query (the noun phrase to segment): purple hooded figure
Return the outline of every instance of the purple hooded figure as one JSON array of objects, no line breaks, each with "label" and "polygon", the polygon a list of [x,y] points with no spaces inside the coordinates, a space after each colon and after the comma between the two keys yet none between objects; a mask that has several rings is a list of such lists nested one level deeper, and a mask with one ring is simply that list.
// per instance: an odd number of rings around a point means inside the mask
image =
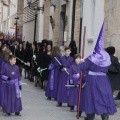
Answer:
[{"label": "purple hooded figure", "polygon": [[[87,114],[87,118],[84,119],[87,120],[93,120],[95,116],[95,114],[100,115],[101,115],[102,119],[103,120],[107,120],[109,119],[109,115],[107,114],[114,114],[116,111],[116,109],[114,101],[110,84],[108,77],[106,74],[108,70],[110,65],[111,65],[110,57],[108,53],[104,50],[104,22],[101,29],[101,30],[99,34],[98,38],[93,54],[88,57],[82,64],[81,62],[80,68],[82,71],[86,71],[87,73],[87,74],[84,79],[86,80],[86,84],[82,91],[81,97],[81,101],[80,110],[85,112]],[[84,95],[83,93],[84,91]]]}]

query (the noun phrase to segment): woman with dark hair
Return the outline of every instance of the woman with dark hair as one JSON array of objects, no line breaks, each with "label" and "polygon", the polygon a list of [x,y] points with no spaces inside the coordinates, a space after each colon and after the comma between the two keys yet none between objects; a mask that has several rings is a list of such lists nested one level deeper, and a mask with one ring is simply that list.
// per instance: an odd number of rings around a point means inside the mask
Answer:
[{"label": "woman with dark hair", "polygon": [[[106,51],[109,53],[111,60],[111,65],[108,71],[108,74],[107,74],[110,80],[111,86],[113,91],[116,90],[120,90],[120,64],[117,57],[114,56],[115,52],[115,47],[111,46],[107,48],[106,47]],[[120,99],[120,95],[118,93],[118,96],[114,99]]]},{"label": "woman with dark hair", "polygon": [[[49,64],[51,63],[52,57],[52,47],[49,43],[46,48],[46,51],[43,56],[43,62],[44,60],[42,68],[45,69],[43,68],[48,68]],[[49,73],[49,70],[46,70],[45,72],[44,70],[42,74],[41,85],[42,83],[41,88],[43,88],[43,80],[44,82],[44,90],[46,87]]]},{"label": "woman with dark hair", "polygon": [[28,75],[27,79],[31,80],[31,71],[32,65],[31,65],[33,53],[32,55],[32,45],[31,44],[27,42],[26,47],[26,49],[24,57],[25,62],[30,64],[30,66],[25,65],[26,73],[27,71]]},{"label": "woman with dark hair", "polygon": [[[6,64],[7,64],[9,56],[12,52],[8,49],[7,49],[3,51],[2,51],[0,55],[0,77],[2,73],[2,71],[3,69]],[[3,84],[3,79],[0,78],[0,106],[3,106],[4,100],[4,96],[3,98],[4,94],[3,89],[4,89]]]},{"label": "woman with dark hair", "polygon": [[[20,43],[17,50],[16,51],[16,57],[22,60],[23,62],[24,56],[24,52],[22,43]],[[18,66],[19,67],[21,76],[22,76],[23,63],[19,60],[17,59],[16,63]]]},{"label": "woman with dark hair", "polygon": [[77,55],[77,51],[76,42],[73,40],[72,39],[69,45],[71,48],[71,52],[70,56],[73,57],[76,53]]},{"label": "woman with dark hair", "polygon": [[53,46],[52,53],[52,59],[51,63],[48,68],[49,72],[50,70],[48,78],[48,82],[45,95],[48,97],[48,100],[52,98],[57,99],[58,85],[59,80],[58,82],[59,78],[59,66],[60,66],[56,60],[55,57],[59,60],[60,60],[60,57],[61,55],[59,47],[55,46],[54,48]]}]

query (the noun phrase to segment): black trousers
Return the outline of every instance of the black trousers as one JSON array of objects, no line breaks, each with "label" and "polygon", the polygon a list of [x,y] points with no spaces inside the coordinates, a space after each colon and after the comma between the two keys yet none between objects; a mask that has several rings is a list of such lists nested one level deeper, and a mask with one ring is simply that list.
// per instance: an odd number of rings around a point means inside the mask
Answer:
[{"label": "black trousers", "polygon": [[[94,120],[95,116],[94,112],[93,114],[87,114],[87,118],[84,120]],[[101,115],[102,120],[108,120],[109,119],[109,115],[106,113],[105,113]]]}]

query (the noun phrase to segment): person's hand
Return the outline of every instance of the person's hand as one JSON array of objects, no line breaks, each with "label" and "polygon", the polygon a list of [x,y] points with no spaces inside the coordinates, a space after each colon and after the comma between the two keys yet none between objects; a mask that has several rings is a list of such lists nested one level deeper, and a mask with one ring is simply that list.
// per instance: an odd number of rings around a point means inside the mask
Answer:
[{"label": "person's hand", "polygon": [[9,78],[8,76],[8,81],[11,80],[10,76]]},{"label": "person's hand", "polygon": [[84,62],[86,60],[82,59],[81,58],[81,62]]},{"label": "person's hand", "polygon": [[64,67],[65,66],[61,65],[60,66],[59,70],[62,70]]},{"label": "person's hand", "polygon": [[73,80],[70,79],[69,82],[70,86],[71,85],[73,84]]}]

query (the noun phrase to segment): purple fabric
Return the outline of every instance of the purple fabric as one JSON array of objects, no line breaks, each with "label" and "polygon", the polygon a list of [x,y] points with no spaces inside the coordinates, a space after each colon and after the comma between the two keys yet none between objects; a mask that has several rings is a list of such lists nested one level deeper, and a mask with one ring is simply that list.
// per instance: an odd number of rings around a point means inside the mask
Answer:
[{"label": "purple fabric", "polygon": [[[18,79],[19,85],[20,87],[22,84],[21,77],[19,69],[17,65],[12,66],[8,63],[6,63],[1,71],[1,76],[3,76],[3,75],[8,77],[9,78],[13,79],[11,80]],[[14,72],[14,74],[11,73]]]},{"label": "purple fabric", "polygon": [[71,78],[70,80],[70,84],[73,84],[73,80]]},{"label": "purple fabric", "polygon": [[19,80],[19,86],[22,86],[22,82],[23,81]]},{"label": "purple fabric", "polygon": [[[82,89],[81,100],[80,110],[86,113],[86,114],[90,114],[95,113],[99,115],[106,113],[110,114],[114,114],[116,112],[116,108],[115,105],[111,88],[109,80],[107,76],[106,75],[100,76],[95,75],[91,75],[85,74],[87,75],[83,78],[86,80],[86,84],[84,88]],[[109,68],[109,66],[107,67],[100,67],[88,59],[85,62],[81,63],[80,68],[81,70],[86,71],[100,72],[107,73],[107,72]]]},{"label": "purple fabric", "polygon": [[73,74],[73,78],[80,78],[80,74],[78,72],[77,74]]},{"label": "purple fabric", "polygon": [[[1,71],[1,75],[3,75],[7,76],[13,80],[18,79],[18,82],[15,84],[8,84],[4,83],[4,90],[3,88],[4,93],[4,97],[3,110],[4,113],[11,113],[20,112],[22,109],[22,103],[20,97],[16,94],[20,91],[15,91],[18,90],[19,85],[21,85],[21,78],[18,66],[14,65],[15,66],[12,66],[8,63],[6,63]],[[15,74],[12,74],[13,71]],[[7,82],[10,83],[10,81]]]},{"label": "purple fabric", "polygon": [[93,54],[88,57],[88,59],[98,66],[101,67],[105,67],[110,66],[111,63],[109,54],[104,50],[104,22],[101,29],[101,30],[99,34],[97,42],[95,47],[94,50]]},{"label": "purple fabric", "polygon": [[[3,80],[4,79],[0,78],[0,105],[3,106],[4,98],[4,87]],[[0,67],[0,75],[2,78],[2,73],[1,75],[3,68],[4,70],[4,66],[8,63],[4,61],[5,60],[0,59],[1,62]]]},{"label": "purple fabric", "polygon": [[8,80],[8,77],[4,75],[3,74],[1,78],[4,80]]},{"label": "purple fabric", "polygon": [[49,66],[48,70],[52,70],[54,66],[55,65],[51,63]]},{"label": "purple fabric", "polygon": [[22,105],[20,97],[17,97],[16,94],[16,88],[15,84],[6,84],[5,82],[4,87],[4,96],[3,111],[5,113],[11,113],[20,112],[22,109]]},{"label": "purple fabric", "polygon": [[90,71],[89,70],[88,75],[95,75],[102,76],[106,75],[106,73],[100,72],[94,72]]},{"label": "purple fabric", "polygon": [[[52,98],[57,99],[58,90],[59,78],[59,65],[57,61],[53,58],[52,61],[54,72],[54,77],[53,90],[50,89],[50,85],[51,83],[50,82],[51,78],[50,80],[51,74],[51,70],[50,70],[48,78],[48,82],[45,94],[46,96]],[[58,60],[60,60],[60,56],[56,56]]]},{"label": "purple fabric", "polygon": [[2,82],[5,84],[14,84],[16,89],[16,97],[19,98],[20,98],[20,92],[18,83],[18,79],[14,79],[16,80],[4,81]]},{"label": "purple fabric", "polygon": [[[69,77],[71,77],[67,74],[66,73],[65,71],[61,71],[60,74],[59,79],[58,92],[57,101],[63,103],[68,103],[68,100],[69,96],[68,98],[69,93],[69,89],[68,89],[64,86],[67,85],[70,79]],[[69,56],[69,57],[64,56],[62,57],[61,57],[60,61],[65,68],[67,68],[68,73],[70,69],[70,67],[73,63],[73,58]]]},{"label": "purple fabric", "polygon": [[50,90],[53,90],[54,88],[54,70],[55,69],[51,70],[50,81]]},{"label": "purple fabric", "polygon": [[[75,63],[71,66],[70,71],[70,79],[72,79],[74,85],[78,85],[80,82],[80,76],[77,75],[80,73],[80,69],[79,65],[76,65]],[[70,87],[69,90],[69,100],[68,101],[69,105],[73,106],[77,106],[78,100],[78,95],[79,87]]]}]

